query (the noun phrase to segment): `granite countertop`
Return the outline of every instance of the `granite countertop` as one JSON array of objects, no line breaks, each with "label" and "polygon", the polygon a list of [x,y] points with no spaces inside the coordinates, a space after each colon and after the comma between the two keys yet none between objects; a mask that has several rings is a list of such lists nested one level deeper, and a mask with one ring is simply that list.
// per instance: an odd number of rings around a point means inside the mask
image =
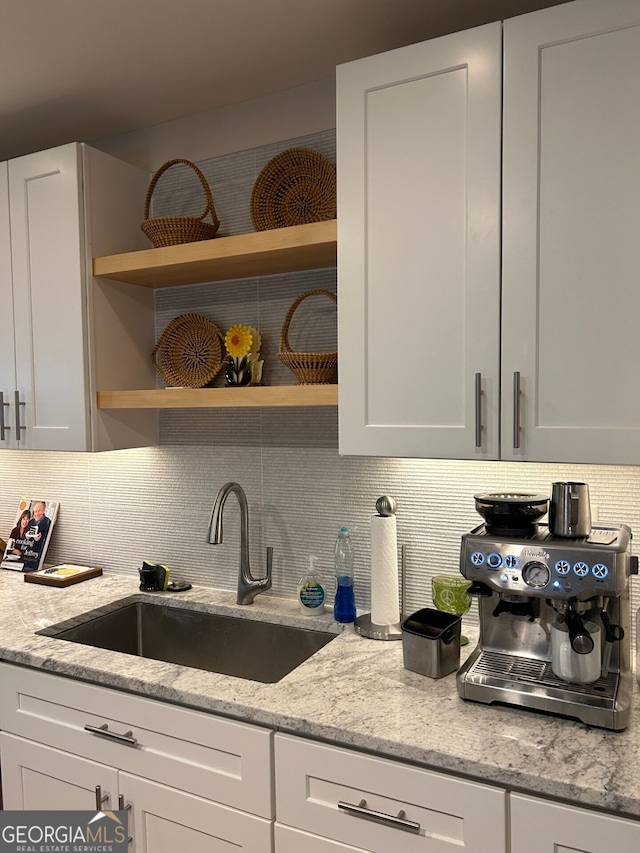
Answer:
[{"label": "granite countertop", "polygon": [[137,578],[108,574],[63,589],[24,582],[23,575],[3,570],[0,574],[0,659],[48,671],[361,749],[523,791],[614,811],[640,819],[640,697],[636,683],[630,728],[618,734],[576,722],[511,708],[465,702],[459,698],[454,674],[436,681],[404,669],[401,642],[383,642],[359,637],[349,625],[336,638],[277,684],[264,684],[84,646],[34,634],[38,630],[134,594],[204,609],[235,611],[241,616],[338,630],[330,617],[301,617],[295,603],[261,595],[251,607],[237,607],[234,593],[201,587],[182,593],[139,593]]}]

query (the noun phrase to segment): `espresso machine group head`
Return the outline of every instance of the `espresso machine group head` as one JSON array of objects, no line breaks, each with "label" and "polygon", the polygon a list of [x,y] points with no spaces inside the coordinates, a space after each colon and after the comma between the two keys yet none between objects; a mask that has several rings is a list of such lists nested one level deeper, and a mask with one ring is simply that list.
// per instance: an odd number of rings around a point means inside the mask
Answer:
[{"label": "espresso machine group head", "polygon": [[476,504],[485,497],[496,501],[500,511],[481,512],[486,522],[462,537],[460,572],[472,582],[469,593],[477,597],[479,606],[480,642],[456,675],[460,697],[486,703],[498,702],[579,719],[585,723],[614,730],[624,729],[629,723],[632,687],[629,576],[637,571],[637,560],[631,554],[631,530],[625,525],[588,527],[588,536],[557,536],[537,520],[547,512],[548,498],[521,494],[476,496]]}]

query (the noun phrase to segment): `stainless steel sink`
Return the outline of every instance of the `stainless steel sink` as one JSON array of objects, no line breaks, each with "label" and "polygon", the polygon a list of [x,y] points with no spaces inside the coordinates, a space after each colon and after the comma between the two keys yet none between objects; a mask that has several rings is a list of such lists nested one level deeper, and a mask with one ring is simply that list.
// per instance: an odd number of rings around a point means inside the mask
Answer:
[{"label": "stainless steel sink", "polygon": [[40,630],[38,634],[72,642],[266,683],[276,683],[334,639],[336,634],[320,630],[309,629],[152,602],[126,599],[111,606],[88,612],[74,619]]}]

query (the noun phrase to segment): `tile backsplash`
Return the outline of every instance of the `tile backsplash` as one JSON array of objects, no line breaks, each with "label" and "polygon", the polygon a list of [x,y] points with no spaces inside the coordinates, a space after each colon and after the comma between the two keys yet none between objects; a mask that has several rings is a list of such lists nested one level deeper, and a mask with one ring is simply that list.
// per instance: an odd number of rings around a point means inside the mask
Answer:
[{"label": "tile backsplash", "polygon": [[[432,574],[457,572],[461,534],[479,524],[472,495],[480,491],[519,490],[550,494],[552,481],[568,479],[587,481],[601,522],[626,523],[640,534],[640,467],[394,459],[339,456],[336,408],[168,410],[160,412],[160,447],[96,454],[1,451],[0,456],[0,522],[6,539],[20,494],[60,500],[61,507],[49,554],[52,560],[88,563],[131,576],[132,591],[137,588],[137,570],[144,558],[169,565],[173,577],[235,591],[239,559],[238,510],[233,496],[226,507],[224,544],[211,547],[205,537],[214,497],[225,482],[236,479],[245,489],[249,501],[251,562],[255,576],[263,573],[266,546],[274,547],[274,585],[270,595],[292,598],[311,554],[318,557],[317,567],[331,587],[334,541],[341,524],[357,524],[354,540],[357,549],[356,602],[359,610],[369,610],[369,522],[379,495],[390,494],[398,501],[398,539],[407,549],[407,608],[414,609],[431,604],[430,585]],[[276,358],[283,319],[294,298],[309,289],[337,290],[335,269],[164,289],[156,291],[156,329],[158,336],[175,315],[192,312],[205,315],[223,331],[237,321],[257,326],[263,335],[264,380],[269,384],[295,384],[295,378]],[[249,212],[250,191],[261,168],[273,156],[293,144],[313,148],[335,161],[335,135],[333,131],[199,163],[212,188],[222,236],[253,230]],[[316,296],[304,302],[291,325],[292,346],[335,349],[335,305]],[[154,196],[154,214],[202,212],[202,189],[177,167],[164,175]],[[640,594],[634,589],[634,607],[640,606]]]}]

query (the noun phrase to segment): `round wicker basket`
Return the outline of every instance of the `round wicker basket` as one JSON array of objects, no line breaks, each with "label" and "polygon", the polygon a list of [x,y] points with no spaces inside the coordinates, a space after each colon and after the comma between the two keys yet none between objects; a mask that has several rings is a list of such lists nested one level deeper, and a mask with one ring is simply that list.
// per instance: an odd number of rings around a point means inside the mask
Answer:
[{"label": "round wicker basket", "polygon": [[201,388],[213,380],[223,367],[222,353],[224,338],[217,326],[206,318],[192,314],[184,314],[172,320],[160,337],[152,352],[152,361],[155,368],[169,386],[177,387]]},{"label": "round wicker basket", "polygon": [[321,353],[315,352],[292,352],[288,337],[289,329],[292,317],[303,300],[314,295],[324,295],[337,304],[337,296],[329,291],[321,289],[315,289],[303,293],[293,302],[288,311],[282,327],[278,354],[279,358],[296,376],[299,384],[330,384],[335,383],[337,374],[337,351]]},{"label": "round wicker basket", "polygon": [[257,231],[297,225],[336,218],[336,168],[327,158],[315,151],[304,148],[291,148],[280,153],[270,160],[260,173],[253,188],[250,205],[252,221]]},{"label": "round wicker basket", "polygon": [[[156,248],[206,240],[214,237],[218,230],[220,223],[215,211],[211,191],[205,177],[196,165],[187,159],[174,159],[167,162],[157,170],[150,183],[145,200],[144,219],[141,225],[141,229],[150,240]],[[159,179],[164,172],[175,164],[185,164],[194,170],[201,184],[205,194],[207,204],[204,211],[200,217],[190,216],[170,216],[149,218],[149,210],[152,196]],[[212,223],[203,221],[207,213],[211,214]]]}]

